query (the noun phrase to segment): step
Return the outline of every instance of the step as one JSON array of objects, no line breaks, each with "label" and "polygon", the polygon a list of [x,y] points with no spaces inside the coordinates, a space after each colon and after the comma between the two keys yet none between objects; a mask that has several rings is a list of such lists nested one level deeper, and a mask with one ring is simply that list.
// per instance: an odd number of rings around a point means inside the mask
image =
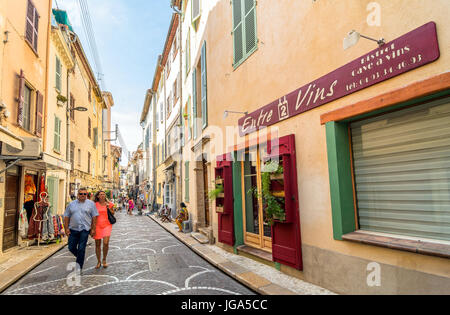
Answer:
[{"label": "step", "polygon": [[199,230],[198,231],[205,236],[209,240],[209,244],[214,244],[215,240],[214,239],[214,234],[212,228],[213,227],[202,227],[197,229]]},{"label": "step", "polygon": [[191,233],[191,236],[199,242],[199,243],[204,244],[208,244],[209,242],[209,238],[204,235],[204,234],[196,232],[192,232],[194,233]]}]

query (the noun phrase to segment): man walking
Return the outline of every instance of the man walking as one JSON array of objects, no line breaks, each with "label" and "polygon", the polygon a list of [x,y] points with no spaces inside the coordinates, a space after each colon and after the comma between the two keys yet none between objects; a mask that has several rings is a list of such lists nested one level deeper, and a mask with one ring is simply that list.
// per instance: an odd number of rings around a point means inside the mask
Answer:
[{"label": "man walking", "polygon": [[86,246],[89,235],[94,236],[96,231],[96,224],[99,214],[93,201],[87,199],[88,194],[87,189],[81,188],[78,193],[78,199],[69,204],[64,214],[65,232],[69,236],[68,245],[70,252],[77,258],[76,261],[80,270],[83,268],[84,263]]}]

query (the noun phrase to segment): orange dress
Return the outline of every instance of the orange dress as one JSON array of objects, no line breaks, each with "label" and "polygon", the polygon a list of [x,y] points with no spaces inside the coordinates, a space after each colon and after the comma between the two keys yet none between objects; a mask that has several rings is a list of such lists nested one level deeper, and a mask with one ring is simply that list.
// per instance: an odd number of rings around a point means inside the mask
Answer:
[{"label": "orange dress", "polygon": [[[96,205],[99,215],[97,219],[96,230],[96,234],[94,235],[94,239],[99,240],[100,240],[111,235],[112,229],[112,224],[109,223],[107,211],[107,206],[102,206],[97,201]],[[109,205],[110,207],[114,204],[110,203]]]}]

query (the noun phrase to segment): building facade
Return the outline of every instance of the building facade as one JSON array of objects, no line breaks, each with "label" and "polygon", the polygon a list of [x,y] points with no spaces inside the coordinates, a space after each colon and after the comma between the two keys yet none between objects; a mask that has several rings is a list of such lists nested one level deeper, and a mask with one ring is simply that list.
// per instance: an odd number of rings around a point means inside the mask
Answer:
[{"label": "building facade", "polygon": [[[265,261],[281,271],[339,293],[369,293],[391,294],[448,292],[450,280],[448,215],[444,212],[450,199],[448,169],[449,155],[445,148],[449,145],[448,121],[450,53],[448,49],[450,35],[445,13],[449,8],[447,1],[436,1],[431,4],[420,1],[379,1],[376,10],[370,10],[370,1],[351,1],[346,3],[299,1],[198,1],[190,0],[182,3],[182,28],[184,133],[183,165],[187,170],[183,178],[182,199],[186,200],[196,230],[208,228],[212,231],[211,240],[224,249]],[[350,30],[384,41],[375,42],[362,39],[352,48],[347,47],[358,34]],[[380,271],[380,285],[374,285],[368,277],[372,267]],[[209,193],[217,189],[222,190],[211,199]]]}]

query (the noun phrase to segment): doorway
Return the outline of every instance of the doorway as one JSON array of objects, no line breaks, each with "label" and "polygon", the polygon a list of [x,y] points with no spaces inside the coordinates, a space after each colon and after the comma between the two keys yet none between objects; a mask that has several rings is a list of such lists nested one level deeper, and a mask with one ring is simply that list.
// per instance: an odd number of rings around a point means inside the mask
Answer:
[{"label": "doorway", "polygon": [[4,251],[17,246],[18,236],[18,219],[19,201],[20,179],[20,167],[14,166],[7,170],[6,176],[5,189],[5,203],[4,216],[3,239],[2,250]]},{"label": "doorway", "polygon": [[272,252],[272,239],[271,228],[266,219],[261,192],[262,188],[261,167],[261,160],[266,151],[266,145],[254,147],[246,149],[243,153],[244,155],[241,161],[242,198],[243,208],[244,243],[249,246],[264,250],[268,252]]},{"label": "doorway", "polygon": [[204,190],[204,199],[205,219],[205,227],[209,227],[210,225],[210,209],[208,192],[209,190],[209,184],[208,186],[209,181],[207,161],[204,158],[202,161],[203,176]]}]

